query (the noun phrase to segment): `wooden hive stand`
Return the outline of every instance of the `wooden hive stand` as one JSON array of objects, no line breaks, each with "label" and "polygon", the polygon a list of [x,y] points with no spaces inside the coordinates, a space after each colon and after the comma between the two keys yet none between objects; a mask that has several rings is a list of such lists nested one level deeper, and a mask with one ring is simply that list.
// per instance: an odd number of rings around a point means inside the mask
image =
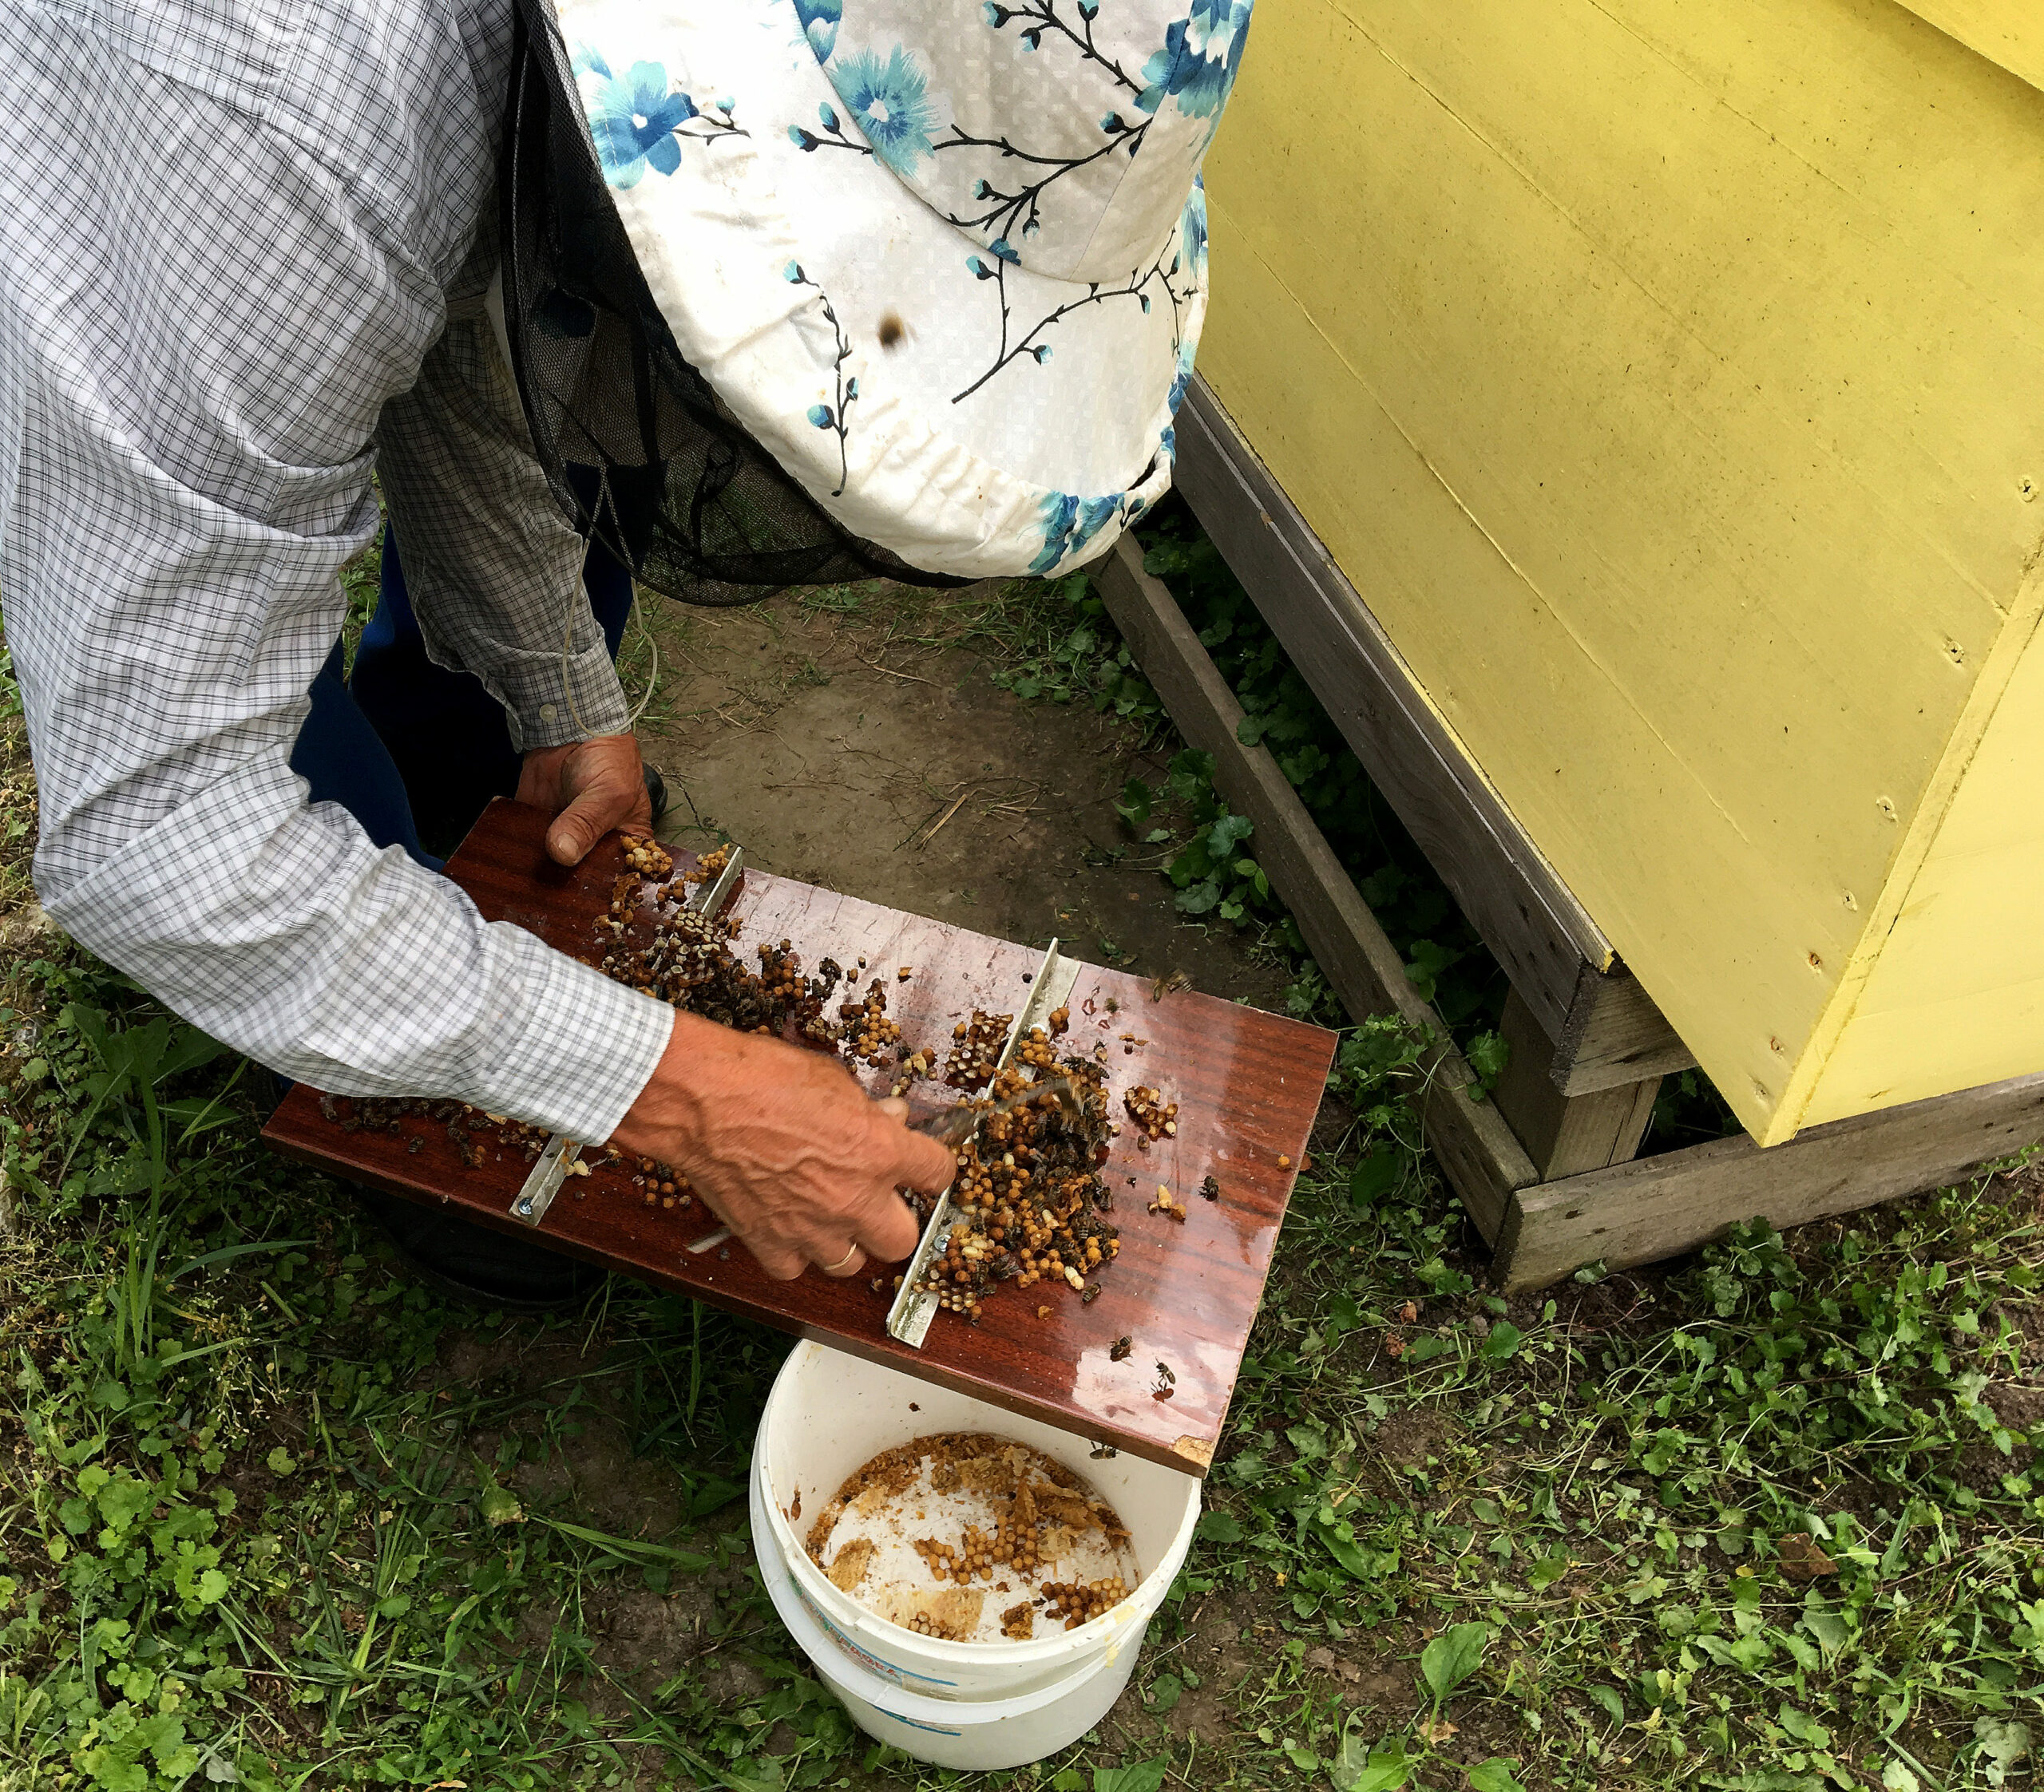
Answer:
[{"label": "wooden hive stand", "polygon": [[1167,590],[1143,569],[1139,548],[1127,536],[1092,569],[1103,600],[1187,742],[1214,755],[1217,789],[1254,824],[1258,860],[1289,907],[1324,975],[1353,1015],[1396,1011],[1437,1042],[1420,1104],[1428,1142],[1494,1255],[1493,1278],[1506,1289],[1539,1288],[1594,1262],[1617,1268],[1678,1254],[1757,1216],[1783,1227],[1913,1193],[2044,1139],[2044,1075],[2028,1076],[1810,1128],[1765,1152],[1742,1136],[1638,1159],[1661,1078],[1697,1061],[1449,731],[1381,627],[1202,382],[1194,381],[1178,420],[1178,489],[1309,686],[1507,975],[1511,987],[1503,1023],[1511,1061],[1490,1099],[1472,1098],[1475,1077],[1267,749],[1239,743],[1242,710]]}]

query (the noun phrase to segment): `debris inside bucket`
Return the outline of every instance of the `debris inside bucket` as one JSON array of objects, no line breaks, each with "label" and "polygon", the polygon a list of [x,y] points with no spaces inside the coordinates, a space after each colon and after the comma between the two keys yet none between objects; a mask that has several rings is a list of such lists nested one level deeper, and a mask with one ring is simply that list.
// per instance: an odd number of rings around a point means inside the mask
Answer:
[{"label": "debris inside bucket", "polygon": [[835,1586],[878,1616],[921,1634],[962,1643],[1032,1640],[1042,1628],[1074,1629],[1122,1602],[1141,1578],[1125,1525],[1093,1488],[1068,1468],[1026,1445],[988,1434],[957,1433],[922,1437],[879,1454],[851,1476],[817,1515],[806,1536],[807,1552]]}]

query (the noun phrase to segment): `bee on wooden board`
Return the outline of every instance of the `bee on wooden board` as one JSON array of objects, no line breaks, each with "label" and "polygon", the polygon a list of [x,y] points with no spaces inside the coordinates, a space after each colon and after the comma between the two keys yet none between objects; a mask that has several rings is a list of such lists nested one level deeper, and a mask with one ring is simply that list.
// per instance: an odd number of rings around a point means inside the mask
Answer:
[{"label": "bee on wooden board", "polygon": [[1154,1002],[1161,1000],[1171,995],[1190,991],[1193,987],[1191,976],[1182,969],[1175,969],[1169,973],[1154,980],[1151,987],[1150,999]]},{"label": "bee on wooden board", "polygon": [[1132,1342],[1130,1336],[1124,1335],[1117,1339],[1110,1351],[1110,1361],[1117,1363],[1126,1359],[1132,1352]]}]

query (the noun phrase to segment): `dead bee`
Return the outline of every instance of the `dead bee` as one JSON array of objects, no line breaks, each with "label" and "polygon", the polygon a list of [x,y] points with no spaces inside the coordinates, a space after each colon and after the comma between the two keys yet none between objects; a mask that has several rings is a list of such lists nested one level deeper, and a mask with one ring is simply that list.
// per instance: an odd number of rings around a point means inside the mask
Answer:
[{"label": "dead bee", "polygon": [[1118,1456],[1118,1450],[1113,1446],[1103,1443],[1093,1448],[1089,1453],[1089,1458],[1094,1460],[1107,1460],[1112,1459]]},{"label": "dead bee", "polygon": [[1194,987],[1190,975],[1181,969],[1175,969],[1166,975],[1156,979],[1151,986],[1150,999],[1154,1002],[1160,1000],[1171,995],[1190,991]]},{"label": "dead bee", "polygon": [[1161,1381],[1167,1385],[1175,1385],[1175,1374],[1167,1363],[1160,1360],[1156,1364],[1157,1372]]},{"label": "dead bee", "polygon": [[1081,1296],[1082,1304],[1090,1304],[1098,1298],[1102,1291],[1099,1283],[1095,1282],[1087,1284],[1082,1291]]},{"label": "dead bee", "polygon": [[1220,1198],[1221,1189],[1217,1180],[1213,1175],[1209,1174],[1202,1181],[1199,1187],[1199,1193],[1209,1201],[1216,1201]]},{"label": "dead bee", "polygon": [[1132,1342],[1130,1336],[1124,1335],[1117,1339],[1110,1351],[1110,1361],[1118,1363],[1125,1359],[1132,1353]]}]

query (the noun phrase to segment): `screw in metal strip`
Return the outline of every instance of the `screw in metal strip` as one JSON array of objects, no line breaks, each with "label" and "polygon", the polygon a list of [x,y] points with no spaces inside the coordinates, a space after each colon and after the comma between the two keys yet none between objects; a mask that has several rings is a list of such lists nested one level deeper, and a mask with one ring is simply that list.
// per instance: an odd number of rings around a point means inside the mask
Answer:
[{"label": "screw in metal strip", "polygon": [[996,1071],[1007,1068],[1020,1043],[1031,1030],[1040,1025],[1047,1027],[1049,1014],[1067,1003],[1077,980],[1080,963],[1060,956],[1060,940],[1052,940],[1032,983],[1029,997],[1012,1024],[996,1064]]},{"label": "screw in metal strip", "polygon": [[940,1239],[947,1238],[954,1213],[948,1188],[939,1201],[904,1274],[903,1283],[889,1311],[886,1327],[889,1335],[916,1349],[921,1348],[940,1305],[937,1296],[915,1285],[926,1268]]},{"label": "screw in metal strip", "polygon": [[534,1228],[541,1224],[580,1150],[579,1143],[557,1134],[552,1136],[533,1165],[509,1209],[513,1216]]}]

